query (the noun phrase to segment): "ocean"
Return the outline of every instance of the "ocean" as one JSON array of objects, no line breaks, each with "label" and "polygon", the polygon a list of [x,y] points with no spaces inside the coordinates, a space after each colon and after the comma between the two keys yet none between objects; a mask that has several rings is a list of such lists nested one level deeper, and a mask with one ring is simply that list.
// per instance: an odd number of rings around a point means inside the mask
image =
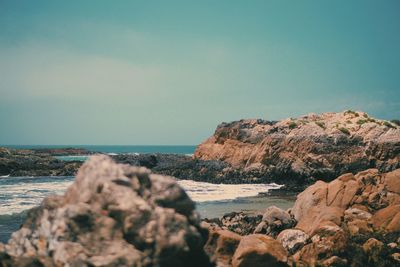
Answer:
[{"label": "ocean", "polygon": [[[197,182],[189,180],[181,180],[177,182],[184,188],[187,193],[196,203],[197,209],[203,218],[212,218],[221,216],[226,213],[231,211],[260,212],[270,206],[273,205],[286,209],[292,206],[294,201],[294,196],[281,197],[279,196],[269,196],[265,194],[269,191],[280,187],[280,185],[274,184],[241,184],[237,185],[225,184],[214,184],[202,182]],[[12,233],[18,229],[26,216],[27,210],[39,205],[46,196],[53,194],[62,194],[73,181],[75,177],[0,177],[0,242],[6,242]],[[74,147],[84,148],[93,151],[112,154],[131,153],[165,153],[188,154],[194,154],[195,146],[91,146],[73,145],[71,146],[6,146],[14,148],[51,148]],[[65,160],[85,160],[87,156],[67,156],[59,158]]]},{"label": "ocean", "polygon": [[28,149],[51,148],[82,148],[94,152],[110,153],[114,154],[129,153],[162,153],[185,154],[193,154],[195,150],[196,146],[192,145],[4,145],[0,145],[0,147],[4,147],[20,149]]}]

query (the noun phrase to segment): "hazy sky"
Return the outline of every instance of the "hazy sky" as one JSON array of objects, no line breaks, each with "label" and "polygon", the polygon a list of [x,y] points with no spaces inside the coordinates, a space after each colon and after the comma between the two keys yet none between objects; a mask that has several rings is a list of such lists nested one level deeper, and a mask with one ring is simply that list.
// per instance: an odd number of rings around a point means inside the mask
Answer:
[{"label": "hazy sky", "polygon": [[278,119],[297,116],[311,112],[340,111],[347,109],[363,110],[378,118],[391,119],[400,117],[400,1],[348,1],[265,1],[204,1],[150,1],[28,1],[0,0],[0,144],[197,144],[209,136],[220,122],[248,118]]}]

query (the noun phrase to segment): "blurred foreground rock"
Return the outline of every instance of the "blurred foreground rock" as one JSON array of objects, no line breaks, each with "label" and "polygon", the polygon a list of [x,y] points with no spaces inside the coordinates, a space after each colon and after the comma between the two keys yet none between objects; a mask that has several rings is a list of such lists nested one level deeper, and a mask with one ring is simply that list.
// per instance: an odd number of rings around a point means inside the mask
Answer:
[{"label": "blurred foreground rock", "polygon": [[199,226],[200,219],[194,203],[172,178],[153,174],[148,169],[115,164],[108,156],[95,156],[81,167],[74,183],[68,189],[64,196],[55,196],[46,198],[40,207],[31,210],[26,221],[19,231],[15,232],[7,245],[0,245],[0,266],[183,266],[212,266],[203,248],[208,232]]}]

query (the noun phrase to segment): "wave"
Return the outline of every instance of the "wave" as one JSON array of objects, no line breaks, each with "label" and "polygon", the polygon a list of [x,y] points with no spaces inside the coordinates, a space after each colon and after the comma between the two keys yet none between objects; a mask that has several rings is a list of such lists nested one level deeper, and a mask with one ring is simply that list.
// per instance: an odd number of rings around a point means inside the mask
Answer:
[{"label": "wave", "polygon": [[51,178],[53,177],[35,178],[22,177],[21,178],[13,179],[7,178],[11,181],[6,181],[2,184],[0,184],[0,214],[12,214],[21,212],[39,205],[46,196],[55,194],[58,195],[63,194],[68,186],[72,183],[72,178]]},{"label": "wave", "polygon": [[[0,182],[0,214],[9,214],[21,212],[39,205],[44,198],[49,195],[55,194],[59,195],[64,193],[68,186],[72,184],[74,177],[36,177],[34,178],[22,177],[16,178],[3,178]],[[241,198],[252,197],[259,195],[261,193],[265,193],[271,190],[280,188],[283,185],[273,184],[215,184],[204,182],[199,182],[191,180],[177,180],[178,183],[195,202],[229,201]]]},{"label": "wave", "polygon": [[190,197],[196,202],[202,202],[221,201],[232,200],[240,198],[253,197],[258,195],[261,193],[267,193],[269,190],[282,188],[283,185],[279,185],[274,183],[270,184],[215,184],[204,182],[198,182],[190,180],[179,180],[178,182],[185,190]]}]

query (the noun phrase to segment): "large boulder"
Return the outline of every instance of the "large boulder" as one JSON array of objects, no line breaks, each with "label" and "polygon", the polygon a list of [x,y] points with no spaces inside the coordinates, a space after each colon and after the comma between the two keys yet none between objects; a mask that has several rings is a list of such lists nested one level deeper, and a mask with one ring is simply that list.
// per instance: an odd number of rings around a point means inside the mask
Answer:
[{"label": "large boulder", "polygon": [[95,156],[82,166],[74,182],[68,189],[64,196],[46,198],[40,207],[33,209],[19,231],[15,232],[0,254],[0,265],[11,266],[39,265],[50,266],[189,266],[210,266],[210,261],[203,249],[207,233],[200,227],[199,214],[194,210],[195,204],[177,184],[173,178],[152,174],[148,169],[115,164],[111,159],[105,156]]},{"label": "large boulder", "polygon": [[376,229],[389,231],[392,232],[399,232],[400,234],[400,204],[398,205],[392,205],[382,209],[378,210],[373,216],[372,221],[373,219],[373,224]]},{"label": "large boulder", "polygon": [[345,174],[330,183],[319,181],[298,195],[297,199],[291,211],[294,217],[298,222],[296,227],[311,235],[323,222],[328,221],[340,226],[343,221],[346,223],[353,234],[360,232],[371,232],[373,227],[377,230],[384,230],[390,232],[400,232],[400,194],[396,192],[394,186],[397,180],[400,180],[400,172],[397,170],[384,174],[375,169],[371,169],[361,172],[356,175],[349,174]]}]

